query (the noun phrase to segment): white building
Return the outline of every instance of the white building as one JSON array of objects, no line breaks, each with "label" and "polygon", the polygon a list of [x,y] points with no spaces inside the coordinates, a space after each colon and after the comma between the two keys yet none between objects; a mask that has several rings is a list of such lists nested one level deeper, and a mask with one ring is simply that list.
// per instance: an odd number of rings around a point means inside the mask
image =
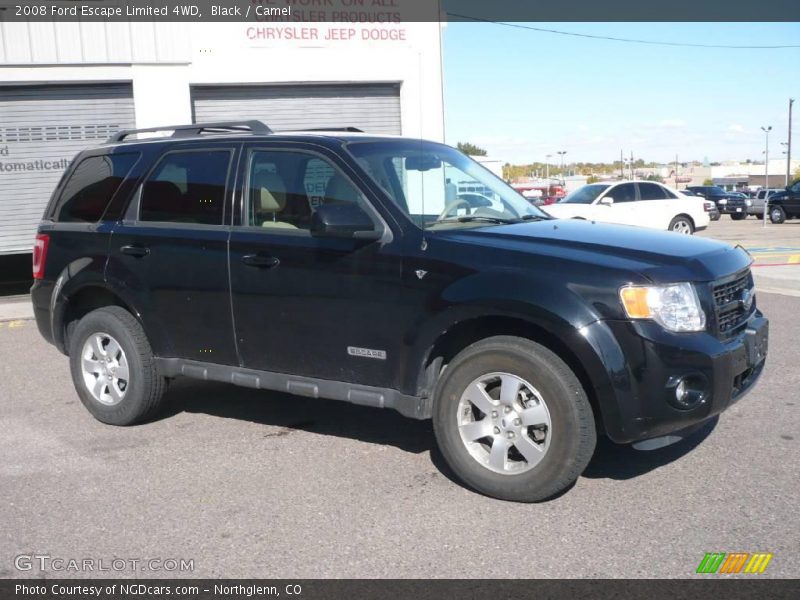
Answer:
[{"label": "white building", "polygon": [[84,22],[0,23],[0,255],[30,251],[34,232],[51,192],[69,160],[81,149],[98,144],[119,128],[140,128],[204,121],[261,119],[274,130],[352,126],[380,134],[399,134],[442,141],[444,137],[440,26],[436,22],[371,24],[327,23],[119,23]]}]

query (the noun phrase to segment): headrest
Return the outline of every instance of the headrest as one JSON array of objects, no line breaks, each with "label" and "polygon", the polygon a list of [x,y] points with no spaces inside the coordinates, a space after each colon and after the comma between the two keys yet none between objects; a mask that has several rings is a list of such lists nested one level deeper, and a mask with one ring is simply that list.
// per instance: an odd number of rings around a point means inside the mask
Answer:
[{"label": "headrest", "polygon": [[266,171],[259,171],[254,175],[252,188],[253,200],[256,210],[264,212],[278,212],[283,210],[286,205],[286,187],[282,179],[278,174]]}]

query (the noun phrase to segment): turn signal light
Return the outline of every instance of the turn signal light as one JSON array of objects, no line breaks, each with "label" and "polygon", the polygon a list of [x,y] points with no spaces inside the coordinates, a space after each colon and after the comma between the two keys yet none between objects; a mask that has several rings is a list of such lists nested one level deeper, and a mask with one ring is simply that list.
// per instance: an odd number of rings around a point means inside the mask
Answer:
[{"label": "turn signal light", "polygon": [[625,287],[620,290],[620,296],[624,305],[627,314],[630,318],[637,319],[646,319],[652,317],[652,312],[649,306],[647,297],[649,289],[645,287]]}]

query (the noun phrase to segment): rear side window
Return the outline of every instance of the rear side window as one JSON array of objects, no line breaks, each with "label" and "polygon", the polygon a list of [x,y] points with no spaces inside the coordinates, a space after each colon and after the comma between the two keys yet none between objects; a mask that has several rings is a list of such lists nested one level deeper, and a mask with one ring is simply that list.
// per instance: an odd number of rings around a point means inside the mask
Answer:
[{"label": "rear side window", "polygon": [[226,185],[231,156],[230,150],[173,152],[163,157],[142,188],[140,207],[140,221],[168,222],[221,225],[223,220]]},{"label": "rear side window", "polygon": [[112,198],[140,156],[139,153],[123,153],[110,155],[88,157],[81,161],[69,177],[53,213],[53,219],[58,222],[98,222],[102,217]]},{"label": "rear side window", "polygon": [[662,200],[667,198],[664,188],[654,183],[639,183],[640,199],[644,201],[649,200]]}]

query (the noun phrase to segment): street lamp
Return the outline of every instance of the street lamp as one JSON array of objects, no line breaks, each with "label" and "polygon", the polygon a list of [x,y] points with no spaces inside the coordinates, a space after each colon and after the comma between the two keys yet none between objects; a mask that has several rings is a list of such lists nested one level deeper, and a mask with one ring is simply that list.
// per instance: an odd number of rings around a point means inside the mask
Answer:
[{"label": "street lamp", "polygon": [[564,174],[564,155],[568,152],[566,151],[557,151],[557,153],[560,157],[560,168],[561,180],[562,186],[565,185]]},{"label": "street lamp", "polygon": [[767,223],[769,188],[768,172],[769,170],[769,134],[772,129],[772,125],[766,127],[762,126],[761,128],[765,133],[766,140],[765,145],[765,168],[764,205],[763,226],[766,227]]}]

